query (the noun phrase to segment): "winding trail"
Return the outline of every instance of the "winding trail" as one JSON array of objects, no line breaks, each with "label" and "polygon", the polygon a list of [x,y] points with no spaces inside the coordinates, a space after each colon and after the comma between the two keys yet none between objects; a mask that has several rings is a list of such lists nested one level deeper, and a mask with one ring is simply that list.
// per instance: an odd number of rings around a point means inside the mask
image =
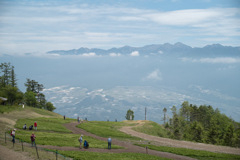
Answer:
[{"label": "winding trail", "polygon": [[120,131],[130,135],[144,139],[149,141],[153,141],[158,142],[163,145],[168,146],[182,148],[186,148],[200,150],[204,150],[214,152],[226,153],[240,155],[240,150],[239,148],[235,148],[224,146],[219,146],[207,144],[201,143],[190,142],[186,141],[182,141],[165,138],[149,135],[132,130],[132,127],[124,127],[118,130],[120,130]]},{"label": "winding trail", "polygon": [[[41,147],[45,148],[63,150],[67,150],[86,151],[92,152],[111,153],[120,153],[127,152],[138,153],[142,153],[146,154],[146,150],[145,148],[133,145],[127,142],[120,141],[115,139],[112,139],[112,144],[118,145],[123,147],[126,149],[110,149],[112,150],[104,149],[93,148],[85,149],[81,149],[73,147],[65,147],[51,146],[41,145]],[[65,127],[73,132],[73,134],[82,134],[88,136],[90,136],[99,140],[106,141],[106,147],[107,145],[107,138],[100,137],[94,134],[88,132],[80,128],[78,128],[75,126],[79,124],[77,122],[73,122],[71,123],[64,124]],[[177,160],[193,160],[193,158],[177,155],[170,153],[157,151],[148,149],[148,154],[152,155],[156,155],[162,157],[164,157]]]}]

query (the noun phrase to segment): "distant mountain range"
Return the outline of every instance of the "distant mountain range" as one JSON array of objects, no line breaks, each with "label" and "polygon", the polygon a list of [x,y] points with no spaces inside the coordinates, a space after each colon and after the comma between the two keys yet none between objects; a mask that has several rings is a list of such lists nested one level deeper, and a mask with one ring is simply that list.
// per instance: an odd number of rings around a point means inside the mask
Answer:
[{"label": "distant mountain range", "polygon": [[140,56],[150,55],[175,56],[192,56],[196,57],[197,56],[204,57],[209,56],[207,57],[222,56],[239,56],[240,54],[240,47],[224,46],[220,44],[216,44],[208,45],[202,48],[196,47],[193,48],[180,42],[174,44],[173,45],[169,43],[161,44],[156,44],[148,45],[141,47],[137,47],[125,46],[118,48],[112,48],[107,50],[96,48],[88,49],[90,48],[83,48],[68,50],[55,50],[47,52],[49,54],[70,55],[78,55],[86,53],[94,53],[98,55],[108,55],[111,53],[119,53],[122,55],[126,55],[130,54],[135,51],[138,51]]}]

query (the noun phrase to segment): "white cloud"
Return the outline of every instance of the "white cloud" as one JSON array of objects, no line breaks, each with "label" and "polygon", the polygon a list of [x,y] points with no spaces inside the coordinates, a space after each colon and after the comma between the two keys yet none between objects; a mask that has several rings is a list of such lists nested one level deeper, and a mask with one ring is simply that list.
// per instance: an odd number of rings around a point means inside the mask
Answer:
[{"label": "white cloud", "polygon": [[94,53],[84,53],[78,56],[89,57],[93,57],[98,56]]},{"label": "white cloud", "polygon": [[159,51],[159,54],[163,54],[163,51]]},{"label": "white cloud", "polygon": [[147,79],[153,79],[158,80],[162,80],[161,76],[161,72],[157,69],[156,70],[150,73],[147,77]]},{"label": "white cloud", "polygon": [[184,58],[179,58],[183,61],[188,61],[195,62],[210,63],[240,63],[240,59],[239,58],[225,57],[209,58],[194,59],[190,58],[182,57]]},{"label": "white cloud", "polygon": [[216,58],[205,58],[199,59],[199,62],[210,63],[239,63],[240,61],[240,59],[239,58],[225,57],[220,57]]},{"label": "white cloud", "polygon": [[138,51],[134,51],[129,55],[132,56],[139,56],[139,52]]},{"label": "white cloud", "polygon": [[118,57],[122,55],[119,53],[110,53],[109,55],[112,57]]}]

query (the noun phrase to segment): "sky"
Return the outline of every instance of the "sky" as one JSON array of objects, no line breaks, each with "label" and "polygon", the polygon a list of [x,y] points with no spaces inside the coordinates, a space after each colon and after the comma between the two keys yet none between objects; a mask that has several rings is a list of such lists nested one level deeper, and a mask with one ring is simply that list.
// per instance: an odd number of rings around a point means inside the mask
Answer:
[{"label": "sky", "polygon": [[22,0],[23,1],[0,0],[0,55],[24,55],[28,53],[39,55],[44,55],[47,51],[56,50],[64,50],[77,49],[82,47],[93,48],[109,49],[113,47],[121,47],[127,45],[135,47],[140,47],[145,45],[182,42],[192,47],[202,47],[209,44],[214,44],[218,43],[227,46],[240,46],[240,0],[142,0],[121,0],[117,1],[107,0],[93,0],[89,1],[81,0],[74,0],[64,1],[58,0],[54,1],[48,0],[44,1]]}]

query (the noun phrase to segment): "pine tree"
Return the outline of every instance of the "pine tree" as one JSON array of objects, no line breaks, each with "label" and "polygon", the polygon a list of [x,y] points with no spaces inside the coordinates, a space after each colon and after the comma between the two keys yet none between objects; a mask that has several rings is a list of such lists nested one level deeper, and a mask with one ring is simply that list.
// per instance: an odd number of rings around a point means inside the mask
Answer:
[{"label": "pine tree", "polygon": [[14,71],[14,66],[12,66],[10,74],[10,82],[12,87],[16,87],[17,86],[17,82],[15,81],[17,81],[15,72]]},{"label": "pine tree", "polygon": [[224,137],[223,141],[224,139],[224,144],[228,146],[232,146],[234,143],[234,128],[233,124],[230,124],[227,129],[226,133],[225,133]]},{"label": "pine tree", "polygon": [[213,116],[210,123],[210,128],[207,135],[207,139],[209,143],[215,144],[217,143],[219,139],[218,134],[219,134],[218,132],[219,128],[217,124],[217,120],[215,116]]},{"label": "pine tree", "polygon": [[166,120],[166,115],[167,109],[165,107],[163,110],[164,116],[162,120],[164,121],[164,125]]}]

